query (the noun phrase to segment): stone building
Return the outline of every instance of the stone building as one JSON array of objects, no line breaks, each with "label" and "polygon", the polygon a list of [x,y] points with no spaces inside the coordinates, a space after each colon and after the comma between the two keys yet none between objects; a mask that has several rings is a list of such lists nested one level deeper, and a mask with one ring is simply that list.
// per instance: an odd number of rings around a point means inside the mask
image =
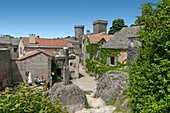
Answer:
[{"label": "stone building", "polygon": [[104,44],[110,40],[113,36],[114,35],[109,35],[105,32],[100,32],[102,33],[92,34],[89,38],[89,40],[91,44],[98,44],[102,46]]},{"label": "stone building", "polygon": [[84,29],[84,25],[75,25],[74,28],[75,32],[75,36],[68,39],[67,40],[68,43],[72,43],[73,47],[73,51],[69,54],[73,54],[75,55],[75,59],[69,60],[69,69],[71,73],[71,76],[74,78],[79,78],[79,66],[81,62],[82,64],[82,56],[83,58],[82,53],[83,55],[82,51],[83,52],[82,50],[83,46],[82,41],[83,43]]},{"label": "stone building", "polygon": [[0,51],[0,90],[6,87],[6,86],[10,86],[12,82],[11,69],[11,60],[10,49],[5,48],[1,48]]},{"label": "stone building", "polygon": [[93,22],[93,34],[102,33],[100,32],[105,32],[106,34],[107,30],[107,26],[108,22],[105,20],[97,20]]},{"label": "stone building", "polygon": [[11,59],[14,59],[18,57],[18,44],[20,39],[18,38],[14,38],[10,36],[4,36],[0,37],[0,47],[5,48],[9,48],[11,55]]},{"label": "stone building", "polygon": [[19,47],[19,57],[20,57],[29,52],[37,49],[43,49],[47,51],[52,52],[56,54],[63,54],[63,47],[69,46],[69,50],[72,51],[73,47],[71,43],[69,43],[64,39],[58,39],[42,38],[38,37],[34,34],[30,34],[29,37],[22,37],[20,41],[19,42],[18,49]]},{"label": "stone building", "polygon": [[55,54],[51,52],[46,51],[46,50],[39,49],[37,50],[32,51],[25,55],[14,60],[12,60],[11,65],[12,75],[13,79],[13,83],[16,84],[17,84],[27,79],[28,77],[26,76],[26,72],[31,72],[32,78],[33,81],[37,75],[40,79],[41,76],[44,76],[47,81],[49,81],[49,77],[51,74],[51,62],[53,58],[54,60],[54,58],[56,54]]},{"label": "stone building", "polygon": [[83,58],[82,62],[83,62],[82,64],[85,68],[86,63],[86,59],[88,59],[90,55],[87,51],[86,53],[86,47],[89,43],[92,44],[97,44],[101,46],[101,47],[113,37],[113,35],[110,35],[106,33],[107,31],[107,26],[108,22],[105,20],[97,20],[93,22],[93,33],[90,33],[89,29],[88,31],[87,29],[86,35],[83,36],[82,51],[82,60]]},{"label": "stone building", "polygon": [[113,35],[113,38],[112,38],[107,42],[103,45],[103,48],[112,49],[113,51],[115,50],[119,50],[120,52],[117,57],[108,57],[107,60],[107,64],[110,65],[110,64],[113,65],[117,65],[117,62],[124,63],[128,62],[127,61],[128,53],[127,54],[128,48],[128,46],[130,42],[129,38],[133,38],[131,37],[135,38],[139,36],[137,33],[140,29],[142,27],[138,26],[133,26],[135,27],[127,27],[123,28],[118,32]]}]

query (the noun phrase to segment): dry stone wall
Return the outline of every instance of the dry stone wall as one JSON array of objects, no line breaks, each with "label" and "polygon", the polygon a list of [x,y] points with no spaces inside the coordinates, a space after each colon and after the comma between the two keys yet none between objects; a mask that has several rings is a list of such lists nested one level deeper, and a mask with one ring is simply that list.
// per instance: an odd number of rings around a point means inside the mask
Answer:
[{"label": "dry stone wall", "polygon": [[11,60],[10,54],[10,50],[6,49],[0,49],[0,89],[2,89],[4,87],[11,85],[12,78],[11,77],[11,71],[10,64],[11,66],[10,58]]}]

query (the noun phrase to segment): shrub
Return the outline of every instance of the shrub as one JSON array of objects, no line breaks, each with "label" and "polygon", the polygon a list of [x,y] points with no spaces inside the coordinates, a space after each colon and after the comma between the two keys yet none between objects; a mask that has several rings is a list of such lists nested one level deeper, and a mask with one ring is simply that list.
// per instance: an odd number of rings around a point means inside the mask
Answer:
[{"label": "shrub", "polygon": [[62,109],[58,100],[56,104],[51,103],[51,102],[48,95],[47,96],[47,92],[43,89],[38,88],[33,86],[32,87],[28,86],[25,85],[25,83],[21,83],[15,90],[16,91],[11,91],[11,89],[10,88],[6,88],[3,92],[0,92],[0,113],[67,113],[66,110]]},{"label": "shrub", "polygon": [[143,15],[145,27],[139,32],[140,36],[139,39],[141,42],[141,46],[139,50],[139,58],[135,60],[135,62],[131,65],[129,74],[130,74],[129,80],[130,82],[129,92],[128,92],[130,100],[131,111],[137,113],[141,112],[142,113],[169,113],[170,109],[170,27],[170,5],[167,4],[170,3],[163,0],[163,2],[161,3],[157,3],[153,8],[151,3],[143,5],[142,13],[143,11],[151,13],[148,15]]}]

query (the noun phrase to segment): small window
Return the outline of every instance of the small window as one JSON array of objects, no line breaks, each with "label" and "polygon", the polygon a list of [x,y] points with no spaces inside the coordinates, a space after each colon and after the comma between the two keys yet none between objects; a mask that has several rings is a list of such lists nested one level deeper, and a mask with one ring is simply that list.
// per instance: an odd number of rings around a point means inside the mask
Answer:
[{"label": "small window", "polygon": [[70,66],[73,66],[73,63],[70,63]]},{"label": "small window", "polygon": [[16,52],[17,52],[17,48],[13,48],[13,51]]},{"label": "small window", "polygon": [[111,57],[111,64],[114,65],[115,63],[115,57]]}]

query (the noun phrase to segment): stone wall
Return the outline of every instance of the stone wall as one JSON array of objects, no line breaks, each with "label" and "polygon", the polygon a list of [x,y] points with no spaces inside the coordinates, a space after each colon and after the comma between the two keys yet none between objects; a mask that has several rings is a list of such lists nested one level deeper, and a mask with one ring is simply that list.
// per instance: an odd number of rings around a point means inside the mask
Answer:
[{"label": "stone wall", "polygon": [[[41,48],[41,49],[45,50],[49,52],[57,52],[55,53],[61,52],[59,53],[63,54],[63,48],[62,47],[60,48]],[[39,48],[27,48],[29,47],[25,48],[25,51],[26,53],[32,51],[39,49]]]},{"label": "stone wall", "polygon": [[18,51],[18,46],[11,46],[10,49],[11,55],[11,59],[15,59],[18,58],[18,54],[19,56]]},{"label": "stone wall", "polygon": [[107,32],[107,26],[108,22],[104,20],[97,20],[93,22],[93,33],[95,34],[103,32]]},{"label": "stone wall", "polygon": [[132,38],[134,37],[130,38],[129,37],[128,49],[127,53],[128,55],[127,59],[127,63],[129,66],[131,61],[132,62],[137,56],[138,58],[138,49],[140,45],[140,43],[137,38]]},{"label": "stone wall", "polygon": [[71,74],[72,78],[79,78],[79,61],[80,59],[78,55],[77,54],[75,59],[70,59],[69,62],[69,70]]},{"label": "stone wall", "polygon": [[76,25],[74,26],[75,32],[75,37],[78,38],[83,35],[84,35],[84,25]]},{"label": "stone wall", "polygon": [[45,80],[49,80],[49,76],[51,73],[51,57],[49,57],[42,53],[35,55],[25,59],[17,61],[12,61],[12,66],[11,64],[12,70],[13,80],[16,84],[20,82],[22,82],[22,81],[27,79],[26,73],[24,72],[28,71],[31,72],[32,76],[32,81],[37,75],[40,79],[41,76],[43,76],[47,79]]},{"label": "stone wall", "polygon": [[127,62],[123,62],[127,60],[127,51],[121,51],[118,56],[118,60],[120,63],[124,63],[122,62],[126,63]]},{"label": "stone wall", "polygon": [[9,49],[0,49],[0,89],[2,89],[2,88],[10,85],[11,83],[12,78],[11,77],[11,71],[10,64],[11,66],[10,58],[11,60],[10,51]]}]

